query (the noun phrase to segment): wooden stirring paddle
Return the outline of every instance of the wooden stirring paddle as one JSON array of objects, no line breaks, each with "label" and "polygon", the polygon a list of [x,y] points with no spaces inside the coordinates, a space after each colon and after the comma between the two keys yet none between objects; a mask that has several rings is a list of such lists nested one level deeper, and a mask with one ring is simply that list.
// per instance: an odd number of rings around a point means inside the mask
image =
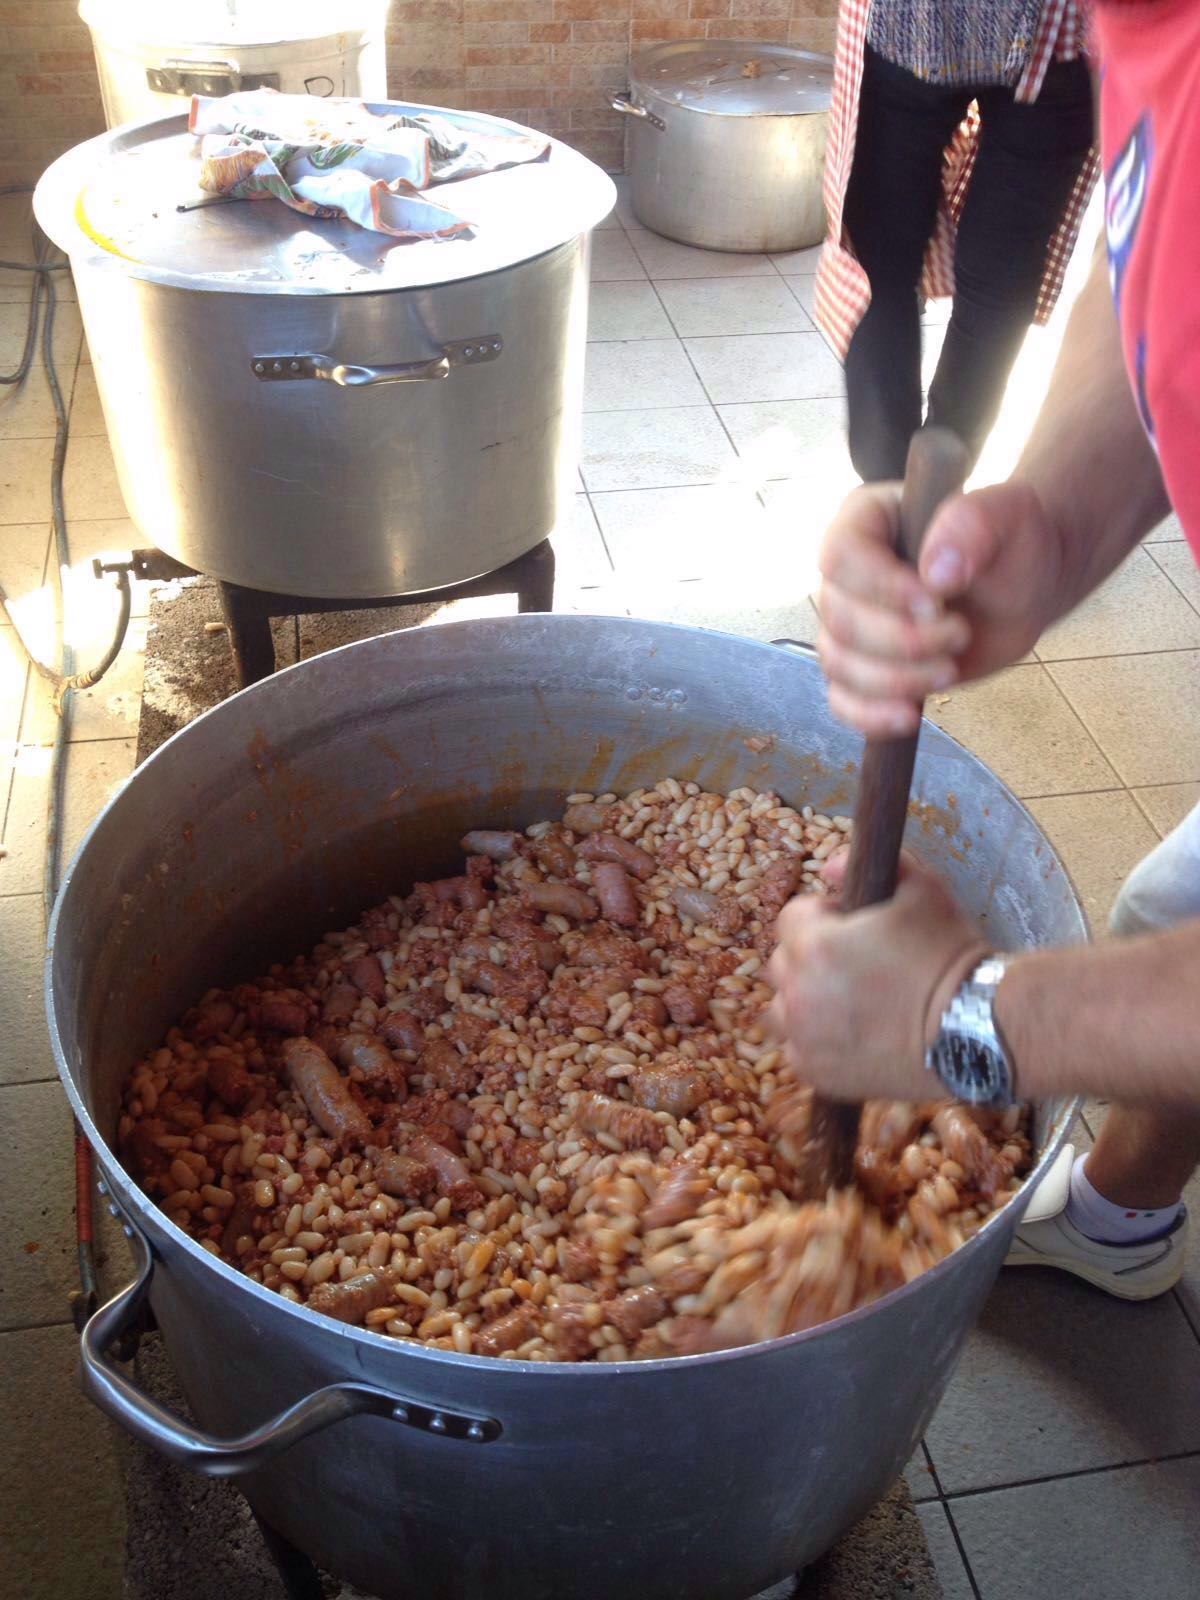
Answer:
[{"label": "wooden stirring paddle", "polygon": [[[848,864],[839,908],[851,912],[890,899],[895,891],[902,839],[906,823],[918,734],[895,738],[868,738],[862,761]],[[897,552],[915,567],[926,532],[938,508],[947,497],[961,490],[969,468],[969,455],[959,438],[944,428],[928,427],[914,434],[909,450],[902,495]],[[861,1107],[817,1096],[812,1101],[806,1176],[814,1198],[852,1183]]]}]

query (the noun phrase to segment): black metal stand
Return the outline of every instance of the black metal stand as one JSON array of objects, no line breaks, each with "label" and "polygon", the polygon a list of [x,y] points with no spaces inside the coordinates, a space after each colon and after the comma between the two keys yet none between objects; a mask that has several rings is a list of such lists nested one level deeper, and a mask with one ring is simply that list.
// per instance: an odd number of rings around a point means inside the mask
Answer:
[{"label": "black metal stand", "polygon": [[308,1558],[254,1512],[255,1519],[269,1554],[278,1572],[288,1600],[326,1600],[325,1590],[316,1567]]},{"label": "black metal stand", "polygon": [[555,559],[548,539],[533,550],[505,566],[464,583],[439,590],[374,598],[335,599],[305,598],[255,590],[222,582],[218,582],[223,612],[228,630],[239,689],[269,676],[276,667],[270,623],[273,618],[301,613],[321,613],[446,602],[463,598],[515,593],[520,613],[552,611],[553,604]]},{"label": "black metal stand", "polygon": [[[516,594],[520,613],[547,612],[553,609],[555,558],[549,539],[507,565],[460,584],[435,590],[371,598],[314,598],[257,590],[217,580],[239,689],[269,676],[276,668],[271,626],[272,619],[298,614],[339,612],[411,605],[425,605],[496,594]],[[139,578],[198,576],[193,570],[155,550],[134,551],[133,572]]]}]

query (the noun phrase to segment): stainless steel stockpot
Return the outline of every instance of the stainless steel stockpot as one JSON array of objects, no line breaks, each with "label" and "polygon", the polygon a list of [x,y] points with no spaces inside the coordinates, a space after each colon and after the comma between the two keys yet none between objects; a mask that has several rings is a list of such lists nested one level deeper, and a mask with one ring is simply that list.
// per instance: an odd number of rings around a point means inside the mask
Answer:
[{"label": "stainless steel stockpot", "polygon": [[[505,564],[538,544],[554,527],[575,481],[585,345],[590,232],[615,203],[615,187],[598,167],[556,141],[545,159],[445,185],[433,194],[477,226],[471,237],[399,243],[346,222],[308,218],[274,201],[203,203],[186,118],[174,117],[117,129],[70,151],[44,173],[34,200],[42,229],[68,254],[121,486],[131,516],[143,538],[199,571],[248,587],[304,596],[364,598],[444,588]],[[436,110],[464,129],[525,132],[494,117]],[[392,105],[375,110],[427,111],[432,108]]]},{"label": "stainless steel stockpot", "polygon": [[[858,741],[830,719],[816,662],[784,648],[667,624],[570,616],[527,616],[408,631],[357,643],[277,674],[198,718],[141,766],[92,827],[65,877],[49,935],[46,1002],[60,1075],[140,1259],[140,1279],[93,1319],[83,1341],[84,1388],[111,1417],[176,1460],[208,1473],[236,1474],[254,1509],[316,1560],[385,1600],[418,1592],[440,1600],[739,1600],[813,1560],[870,1507],[904,1466],[942,1396],[963,1342],[996,1276],[1023,1207],[1016,1199],[952,1257],[882,1301],[805,1334],[714,1356],[644,1363],[543,1365],[443,1354],[329,1322],[253,1284],[175,1229],[122,1169],[112,1148],[121,1086],[132,1064],[201,992],[300,950],[386,893],[456,863],[458,837],[468,824],[519,825],[551,813],[573,789],[624,790],[671,775],[727,790],[745,782],[828,808],[852,808]],[[922,735],[909,844],[946,877],[1000,947],[1075,940],[1086,932],[1078,901],[1057,857],[1028,812],[977,758],[929,724]],[[103,1353],[146,1291],[202,1433],[155,1408]],[[1072,1108],[1059,1102],[1038,1109],[1039,1172],[1064,1139]],[[749,749],[751,735],[774,736],[767,751]]]},{"label": "stainless steel stockpot", "polygon": [[628,91],[614,96],[610,104],[629,118],[626,160],[632,208],[639,223],[667,237],[701,247],[734,252],[785,252],[819,245],[825,232],[822,180],[832,77],[831,58],[779,45],[690,39],[654,45],[633,59]]}]

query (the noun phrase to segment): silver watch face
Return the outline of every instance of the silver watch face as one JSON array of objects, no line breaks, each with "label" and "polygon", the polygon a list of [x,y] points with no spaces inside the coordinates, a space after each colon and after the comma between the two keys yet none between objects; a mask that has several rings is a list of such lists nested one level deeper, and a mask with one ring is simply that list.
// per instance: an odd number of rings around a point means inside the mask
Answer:
[{"label": "silver watch face", "polygon": [[952,1096],[971,1104],[1003,1106],[1011,1103],[1012,1093],[1010,1072],[1004,1056],[994,1044],[964,1032],[943,1029],[930,1051],[930,1065]]}]

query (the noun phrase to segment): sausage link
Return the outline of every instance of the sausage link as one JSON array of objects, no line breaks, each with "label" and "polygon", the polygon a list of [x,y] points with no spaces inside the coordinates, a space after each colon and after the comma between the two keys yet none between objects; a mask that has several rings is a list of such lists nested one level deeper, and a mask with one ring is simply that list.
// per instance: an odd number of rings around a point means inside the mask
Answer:
[{"label": "sausage link", "polygon": [[640,910],[631,880],[624,866],[603,860],[592,868],[592,881],[600,905],[601,915],[613,924],[624,927],[636,927],[640,921]]},{"label": "sausage link", "polygon": [[585,839],[578,849],[578,855],[589,862],[614,863],[621,866],[641,882],[649,879],[657,869],[657,862],[653,856],[632,841],[610,832],[595,833]]},{"label": "sausage link", "polygon": [[348,1086],[326,1054],[308,1038],[292,1038],[284,1041],[282,1049],[283,1060],[291,1083],[304,1102],[311,1116],[324,1133],[345,1145],[364,1144],[372,1137],[371,1124],[351,1094]]}]

